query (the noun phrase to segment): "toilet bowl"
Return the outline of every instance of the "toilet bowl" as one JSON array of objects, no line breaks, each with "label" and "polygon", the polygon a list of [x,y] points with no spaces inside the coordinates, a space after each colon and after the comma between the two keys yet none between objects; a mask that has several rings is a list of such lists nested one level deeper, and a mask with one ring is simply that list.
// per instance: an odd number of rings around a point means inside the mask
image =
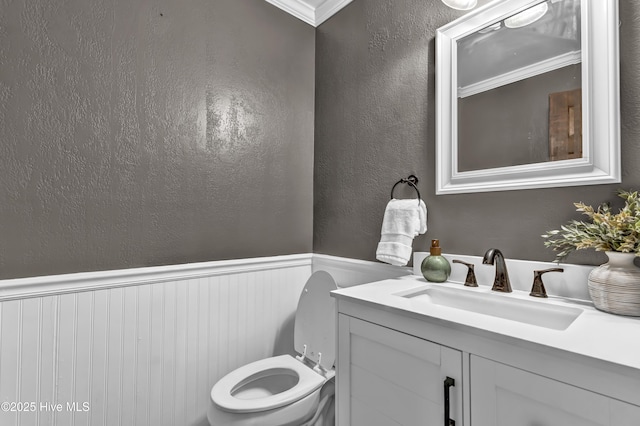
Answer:
[{"label": "toilet bowl", "polygon": [[329,293],[338,288],[331,275],[324,271],[317,271],[309,278],[301,294],[296,312],[294,338],[294,347],[299,356],[284,355],[260,360],[243,366],[231,372],[218,381],[211,390],[211,402],[207,415],[210,425],[215,426],[299,426],[314,420],[318,412],[333,395],[333,383],[327,384],[335,375],[333,367],[335,359],[335,305]]}]

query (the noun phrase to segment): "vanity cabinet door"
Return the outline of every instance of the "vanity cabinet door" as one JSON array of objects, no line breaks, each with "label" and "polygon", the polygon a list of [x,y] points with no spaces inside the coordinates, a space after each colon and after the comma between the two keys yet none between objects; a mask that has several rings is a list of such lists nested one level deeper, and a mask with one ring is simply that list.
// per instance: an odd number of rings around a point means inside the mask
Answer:
[{"label": "vanity cabinet door", "polygon": [[449,377],[455,380],[455,386],[448,388],[451,425],[462,426],[462,357],[461,352],[426,341],[419,338],[341,314],[339,318],[337,374],[337,408],[339,426],[390,426],[395,425],[418,426],[439,426],[444,424],[445,402],[445,380]]},{"label": "vanity cabinet door", "polygon": [[592,392],[483,358],[471,355],[470,367],[471,405],[471,419],[473,426],[635,426],[640,425],[640,407],[626,403]]}]

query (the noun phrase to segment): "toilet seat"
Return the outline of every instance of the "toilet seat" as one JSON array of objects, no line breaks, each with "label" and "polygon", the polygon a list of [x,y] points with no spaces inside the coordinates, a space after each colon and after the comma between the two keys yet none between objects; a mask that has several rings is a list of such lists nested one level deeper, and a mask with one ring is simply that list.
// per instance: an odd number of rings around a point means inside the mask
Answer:
[{"label": "toilet seat", "polygon": [[[328,380],[288,354],[280,356],[264,359],[248,364],[231,372],[218,381],[211,390],[211,397],[216,406],[228,412],[243,413],[259,412],[279,408],[290,404],[312,393],[321,387]],[[251,399],[243,399],[235,397],[233,393],[244,385],[261,378],[280,374],[289,374],[297,377],[297,384],[282,392],[267,397]]]}]

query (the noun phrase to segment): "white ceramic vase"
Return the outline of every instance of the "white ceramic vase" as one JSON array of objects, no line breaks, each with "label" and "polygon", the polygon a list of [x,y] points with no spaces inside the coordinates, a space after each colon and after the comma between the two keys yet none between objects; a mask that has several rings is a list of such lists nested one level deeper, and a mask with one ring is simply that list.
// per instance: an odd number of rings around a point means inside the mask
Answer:
[{"label": "white ceramic vase", "polygon": [[588,284],[590,296],[596,308],[603,311],[620,315],[640,316],[640,269],[634,265],[635,254],[607,251],[608,262],[592,270],[589,275]]}]

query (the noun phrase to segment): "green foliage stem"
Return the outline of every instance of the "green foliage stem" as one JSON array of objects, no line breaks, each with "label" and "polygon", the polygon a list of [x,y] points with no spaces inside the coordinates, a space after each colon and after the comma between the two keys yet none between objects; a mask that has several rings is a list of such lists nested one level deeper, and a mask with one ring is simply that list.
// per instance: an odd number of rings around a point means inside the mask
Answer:
[{"label": "green foliage stem", "polygon": [[552,230],[541,236],[545,239],[544,246],[552,248],[557,253],[555,261],[560,262],[575,250],[593,248],[597,251],[613,251],[627,253],[634,253],[640,257],[640,197],[638,191],[633,192],[620,190],[617,195],[625,200],[625,205],[617,214],[613,213],[608,203],[604,203],[596,209],[581,202],[574,204],[579,212],[587,216],[590,221],[584,221],[572,220],[558,229]]}]

